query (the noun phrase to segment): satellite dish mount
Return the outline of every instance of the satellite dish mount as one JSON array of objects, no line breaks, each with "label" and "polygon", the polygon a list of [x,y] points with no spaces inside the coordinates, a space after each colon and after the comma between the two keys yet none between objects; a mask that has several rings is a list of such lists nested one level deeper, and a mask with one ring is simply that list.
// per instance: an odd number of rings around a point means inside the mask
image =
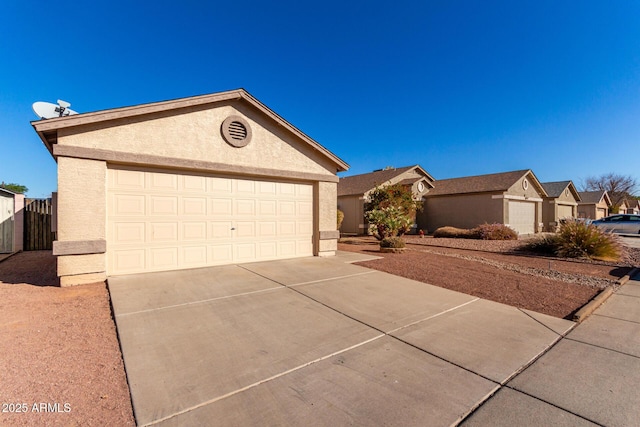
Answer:
[{"label": "satellite dish mount", "polygon": [[46,102],[35,102],[32,107],[34,112],[38,117],[42,119],[46,119],[62,117],[78,114],[78,113],[70,109],[70,103],[62,100],[57,100],[57,104],[50,103]]}]

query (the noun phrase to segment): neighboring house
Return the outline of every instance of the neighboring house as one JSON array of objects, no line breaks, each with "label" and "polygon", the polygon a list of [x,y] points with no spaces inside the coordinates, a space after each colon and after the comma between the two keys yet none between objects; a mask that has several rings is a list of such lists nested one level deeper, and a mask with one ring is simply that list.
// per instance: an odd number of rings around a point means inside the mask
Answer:
[{"label": "neighboring house", "polygon": [[634,199],[627,201],[627,206],[626,213],[629,214],[634,214],[639,215],[640,213],[640,200]]},{"label": "neighboring house", "polygon": [[364,204],[370,192],[379,186],[398,184],[405,185],[410,188],[416,200],[420,200],[433,186],[434,178],[418,165],[399,168],[389,167],[369,173],[340,178],[338,185],[338,207],[345,215],[340,230],[342,234],[356,235],[368,233],[367,224],[364,217]]},{"label": "neighboring house", "polygon": [[548,196],[544,198],[543,207],[542,211],[544,228],[547,231],[555,231],[560,223],[560,220],[570,218],[577,218],[577,208],[580,198],[577,190],[572,181],[562,181],[556,182],[541,183]]},{"label": "neighboring house", "polygon": [[542,186],[531,170],[521,170],[502,173],[440,180],[434,181],[434,188],[425,196],[424,211],[418,215],[418,227],[431,232],[440,227],[447,226],[462,228],[472,228],[484,223],[502,223],[509,226],[521,234],[531,234],[542,231],[542,203],[547,194]]},{"label": "neighboring house", "polygon": [[627,213],[629,202],[625,199],[623,199],[620,203],[619,207],[618,205],[617,213],[623,214]]},{"label": "neighboring house", "polygon": [[57,239],[52,252],[58,256],[58,272],[62,286],[99,281],[110,275],[181,269],[316,255],[335,255],[339,233],[336,229],[337,172],[349,169],[345,162],[279,116],[243,89],[31,122],[34,128],[57,162],[58,174],[57,209]]},{"label": "neighboring house", "polygon": [[605,217],[609,215],[609,206],[611,206],[611,201],[606,191],[602,190],[593,191],[579,192],[580,201],[578,203],[578,218],[585,218],[597,220]]},{"label": "neighboring house", "polygon": [[0,187],[0,253],[11,253],[23,250],[24,210],[24,194],[17,194]]}]

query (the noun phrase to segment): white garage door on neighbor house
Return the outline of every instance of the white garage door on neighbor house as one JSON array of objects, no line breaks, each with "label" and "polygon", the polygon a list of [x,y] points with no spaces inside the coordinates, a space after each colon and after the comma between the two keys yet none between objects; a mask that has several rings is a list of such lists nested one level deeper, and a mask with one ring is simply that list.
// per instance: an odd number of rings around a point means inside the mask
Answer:
[{"label": "white garage door on neighbor house", "polygon": [[311,183],[281,182],[218,176],[206,176],[170,171],[138,170],[110,168],[108,172],[107,209],[107,273],[111,275],[190,268],[236,263],[307,256],[313,255],[313,193]]},{"label": "white garage door on neighbor house", "polygon": [[535,233],[535,223],[536,219],[535,214],[535,203],[529,202],[513,201],[509,201],[509,226],[515,230],[520,234],[531,234]]}]

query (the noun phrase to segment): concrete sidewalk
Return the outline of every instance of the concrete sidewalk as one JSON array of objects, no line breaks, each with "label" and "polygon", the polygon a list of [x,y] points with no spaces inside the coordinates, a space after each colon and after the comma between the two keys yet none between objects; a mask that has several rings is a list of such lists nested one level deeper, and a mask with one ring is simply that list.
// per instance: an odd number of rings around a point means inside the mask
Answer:
[{"label": "concrete sidewalk", "polygon": [[[606,310],[621,307],[629,313],[640,295],[637,282],[625,286],[591,318],[574,330],[574,323],[349,264],[361,256],[343,253],[331,259],[308,258],[191,270],[113,277],[108,282],[138,425],[390,425],[449,426],[458,424],[479,425],[589,425],[588,419],[607,425],[629,425],[618,421],[638,418],[638,407],[628,404],[639,395],[628,387],[638,383],[638,323],[638,309],[631,318],[611,318]],[[625,339],[607,333],[612,328]]]},{"label": "concrete sidewalk", "polygon": [[511,426],[515,425],[576,426],[602,425],[607,426],[640,426],[640,275],[634,278],[623,286],[589,317],[529,367],[510,381],[463,422],[463,426]]}]

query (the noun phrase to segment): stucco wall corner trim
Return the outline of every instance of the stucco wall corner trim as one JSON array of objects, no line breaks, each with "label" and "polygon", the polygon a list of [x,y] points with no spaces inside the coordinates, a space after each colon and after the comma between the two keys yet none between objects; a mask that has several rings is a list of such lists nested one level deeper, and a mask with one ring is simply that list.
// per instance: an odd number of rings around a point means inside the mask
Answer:
[{"label": "stucco wall corner trim", "polygon": [[320,231],[319,234],[319,239],[322,240],[326,240],[339,239],[341,233],[337,230],[327,230],[325,231]]},{"label": "stucco wall corner trim", "polygon": [[100,254],[106,252],[106,240],[89,240],[85,241],[53,241],[53,256],[72,255]]}]

